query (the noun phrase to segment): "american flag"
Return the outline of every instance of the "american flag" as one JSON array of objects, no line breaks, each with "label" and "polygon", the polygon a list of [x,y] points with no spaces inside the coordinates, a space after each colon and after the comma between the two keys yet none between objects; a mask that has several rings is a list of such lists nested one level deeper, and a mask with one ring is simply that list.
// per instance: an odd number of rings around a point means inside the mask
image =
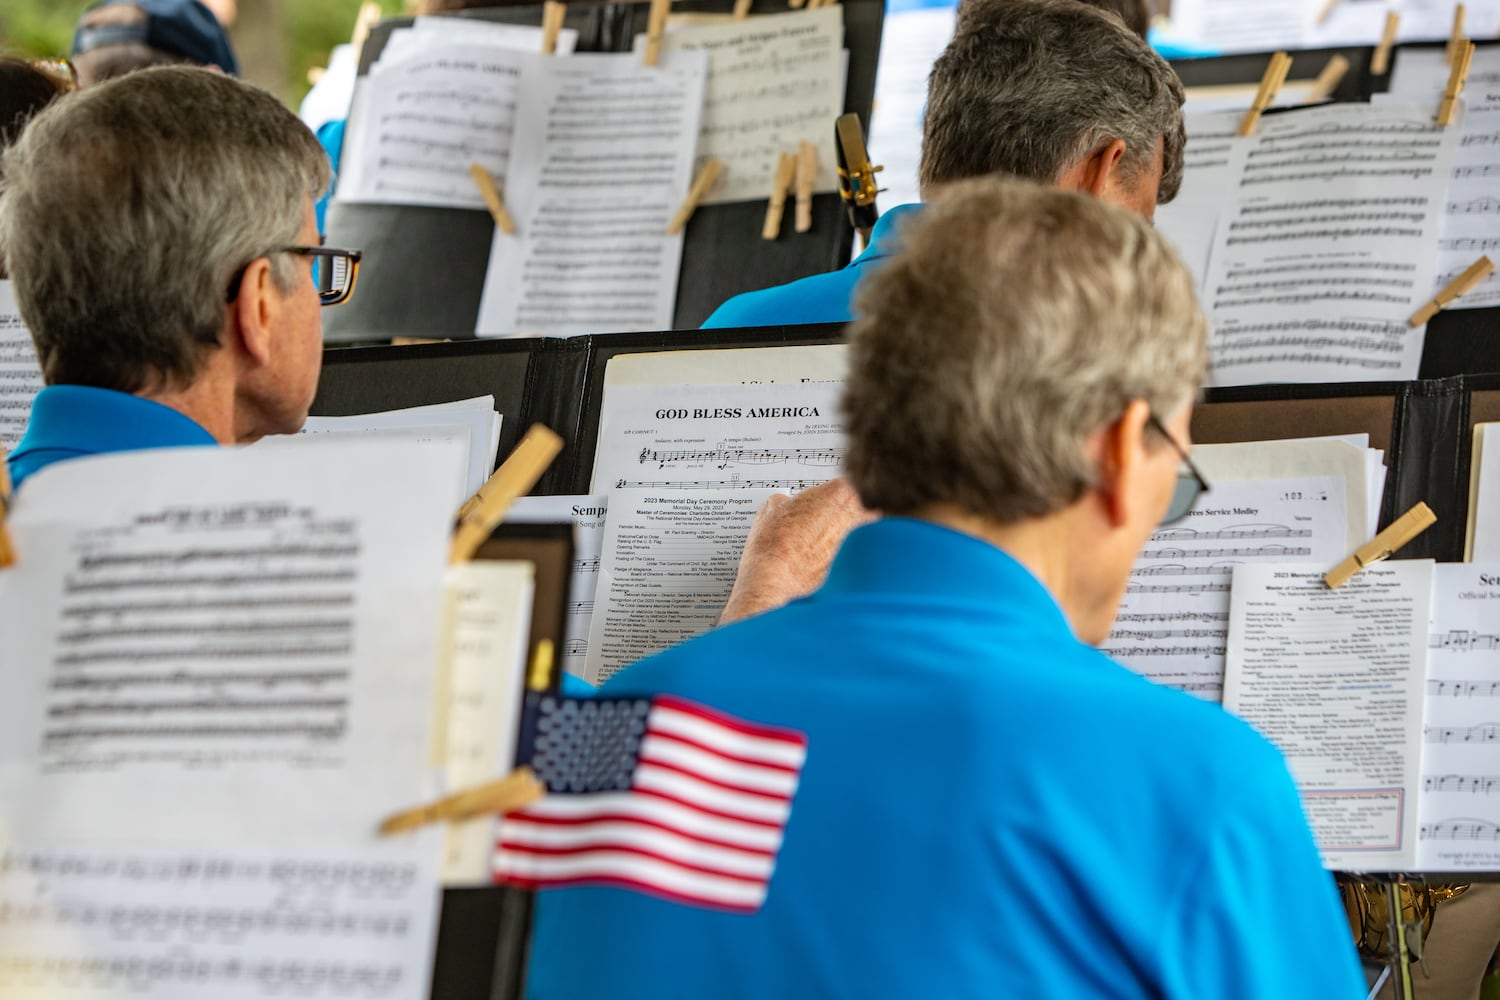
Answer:
[{"label": "american flag", "polygon": [[542,800],[501,820],[494,868],[497,881],[534,888],[589,884],[625,887],[683,903],[739,912],[755,912],[764,902],[805,755],[806,736],[787,729],[749,723],[677,697],[660,695],[652,699],[569,698],[547,693],[528,694],[517,763],[529,763],[549,792]]}]

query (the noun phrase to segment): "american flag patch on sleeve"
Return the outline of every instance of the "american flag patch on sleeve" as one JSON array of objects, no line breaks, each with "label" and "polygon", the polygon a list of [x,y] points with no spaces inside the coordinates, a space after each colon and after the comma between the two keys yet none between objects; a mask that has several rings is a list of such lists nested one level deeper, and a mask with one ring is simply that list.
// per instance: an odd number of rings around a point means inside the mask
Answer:
[{"label": "american flag patch on sleeve", "polygon": [[549,792],[545,798],[501,820],[495,863],[496,881],[536,888],[575,885],[607,885],[637,890],[683,903],[740,912],[755,912],[764,902],[805,756],[806,738],[801,732],[746,722],[680,698],[663,694],[652,699],[568,698],[547,692],[527,695],[518,763],[529,763]]}]

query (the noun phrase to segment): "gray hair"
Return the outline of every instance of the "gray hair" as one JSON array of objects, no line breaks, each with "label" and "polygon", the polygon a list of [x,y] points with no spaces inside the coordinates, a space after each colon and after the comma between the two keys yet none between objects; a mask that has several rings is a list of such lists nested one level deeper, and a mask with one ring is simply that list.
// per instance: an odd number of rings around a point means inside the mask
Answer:
[{"label": "gray hair", "polygon": [[[329,184],[330,168],[324,151],[299,119],[270,94],[221,74],[194,68],[156,68],[74,94],[40,116],[4,156],[0,192],[0,243],[8,260],[19,306],[35,342],[47,381],[137,392],[150,385],[189,383],[218,342],[225,323],[227,290],[236,273],[256,258],[296,241],[305,221],[306,198],[318,198]],[[272,278],[284,292],[296,287],[297,267],[283,255],[272,255]]]},{"label": "gray hair", "polygon": [[1130,402],[1140,398],[1165,420],[1191,399],[1206,371],[1208,325],[1195,297],[1193,280],[1167,242],[1140,217],[1092,198],[1020,181],[985,178],[953,184],[902,233],[902,252],[859,285],[850,341],[850,371],[843,402],[849,446],[845,472],[866,506],[902,516],[941,502],[1004,524],[1052,513],[1076,501],[1095,481],[1095,469],[1083,450],[1086,437],[1118,418]]},{"label": "gray hair", "polygon": [[1074,0],[964,0],[953,39],[930,73],[920,175],[924,195],[931,196],[939,184],[998,172],[1051,183],[1070,167],[1116,138],[1126,142],[1121,168],[1127,184],[1154,169],[1159,141],[1163,150],[1163,176],[1157,201],[1167,204],[1180,188],[1185,137],[1181,108],[1185,97],[1182,84],[1170,66],[1113,16]]}]

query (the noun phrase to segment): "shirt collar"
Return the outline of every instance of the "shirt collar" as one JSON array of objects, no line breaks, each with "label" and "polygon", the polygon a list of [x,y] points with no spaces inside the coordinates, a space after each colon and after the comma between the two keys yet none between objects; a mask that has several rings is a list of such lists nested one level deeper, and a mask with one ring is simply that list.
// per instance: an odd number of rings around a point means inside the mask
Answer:
[{"label": "shirt collar", "polygon": [[77,456],[162,447],[217,444],[213,436],[198,423],[175,409],[145,398],[108,389],[73,385],[55,385],[44,388],[35,398],[27,427],[11,458],[17,461],[30,452],[47,451],[65,452]]},{"label": "shirt collar", "polygon": [[922,204],[904,204],[885,211],[875,222],[868,245],[853,263],[860,264],[894,255],[899,249],[899,238],[901,229],[917,216],[922,208]]},{"label": "shirt collar", "polygon": [[999,547],[971,535],[931,522],[910,518],[887,517],[852,531],[835,558],[826,581],[815,597],[854,594],[949,599],[966,604],[992,606],[1001,617],[1027,620],[1041,630],[1073,636],[1073,629],[1050,592],[1028,569]]}]

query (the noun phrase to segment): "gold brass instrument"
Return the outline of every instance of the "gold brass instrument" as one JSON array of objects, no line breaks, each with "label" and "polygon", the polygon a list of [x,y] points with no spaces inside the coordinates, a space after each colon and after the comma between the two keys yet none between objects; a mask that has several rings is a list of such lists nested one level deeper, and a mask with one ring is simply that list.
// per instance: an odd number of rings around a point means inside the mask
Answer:
[{"label": "gold brass instrument", "polygon": [[[1385,884],[1340,880],[1339,889],[1358,949],[1363,956],[1384,962],[1390,955],[1390,911]],[[1430,884],[1415,882],[1398,882],[1402,922],[1412,928],[1420,922],[1422,929],[1422,941],[1430,933],[1437,906],[1460,895],[1469,888],[1469,884]]]}]

